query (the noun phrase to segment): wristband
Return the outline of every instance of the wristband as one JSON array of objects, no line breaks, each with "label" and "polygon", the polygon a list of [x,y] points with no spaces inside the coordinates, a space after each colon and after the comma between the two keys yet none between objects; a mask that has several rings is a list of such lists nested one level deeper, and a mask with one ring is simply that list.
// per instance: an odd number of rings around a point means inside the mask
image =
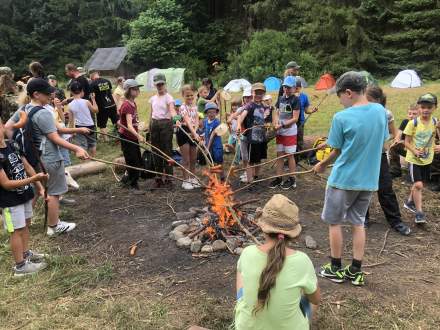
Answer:
[{"label": "wristband", "polygon": [[181,121],[182,117],[183,116],[177,115],[175,115],[172,119],[174,124],[178,123],[177,122],[177,121]]}]

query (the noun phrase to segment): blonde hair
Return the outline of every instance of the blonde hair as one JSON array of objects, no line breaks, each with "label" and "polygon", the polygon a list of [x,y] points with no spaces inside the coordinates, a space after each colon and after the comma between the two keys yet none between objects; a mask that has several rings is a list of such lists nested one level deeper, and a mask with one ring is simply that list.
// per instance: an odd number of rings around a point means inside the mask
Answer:
[{"label": "blonde hair", "polygon": [[209,92],[208,88],[204,85],[203,85],[198,88],[198,92],[199,94],[204,90],[208,91]]},{"label": "blonde hair", "polygon": [[419,108],[417,103],[413,103],[409,105],[408,111],[418,111],[418,107]]},{"label": "blonde hair", "polygon": [[231,101],[231,106],[241,106],[242,104],[242,99],[239,97],[234,97]]},{"label": "blonde hair", "polygon": [[17,99],[17,102],[19,106],[23,106],[30,103],[31,102],[31,98],[30,97],[27,93],[27,92],[24,91],[20,93]]},{"label": "blonde hair", "polygon": [[187,91],[190,91],[195,92],[195,87],[193,85],[189,84],[186,84],[182,86],[181,91],[181,95],[184,96]]}]

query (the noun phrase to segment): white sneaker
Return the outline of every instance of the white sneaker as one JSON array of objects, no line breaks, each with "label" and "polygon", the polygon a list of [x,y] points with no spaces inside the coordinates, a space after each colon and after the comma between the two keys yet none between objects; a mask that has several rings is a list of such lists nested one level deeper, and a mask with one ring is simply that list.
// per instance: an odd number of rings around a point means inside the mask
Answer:
[{"label": "white sneaker", "polygon": [[67,185],[72,188],[76,190],[80,189],[79,188],[79,185],[73,178],[68,171],[65,171],[65,174]]},{"label": "white sneaker", "polygon": [[28,249],[28,254],[25,259],[33,263],[41,263],[45,259],[49,257],[49,255],[47,254],[39,253],[35,251],[29,250]]},{"label": "white sneaker", "polygon": [[182,183],[182,188],[186,190],[190,190],[194,189],[194,187],[191,182],[187,181],[186,181]]},{"label": "white sneaker", "polygon": [[38,263],[34,263],[28,260],[25,260],[25,265],[19,268],[18,269],[15,265],[13,269],[14,271],[14,277],[20,277],[34,274],[43,269],[47,267],[47,264],[44,262]]},{"label": "white sneaker", "polygon": [[240,177],[240,181],[244,183],[247,183],[248,181],[246,172],[244,172]]},{"label": "white sneaker", "polygon": [[76,227],[76,223],[70,222],[59,221],[56,227],[55,228],[49,227],[47,229],[47,235],[49,236],[58,235],[64,233],[70,232],[71,231]]},{"label": "white sneaker", "polygon": [[189,182],[192,184],[193,188],[200,188],[201,186],[198,180],[194,177],[193,177],[189,179]]}]

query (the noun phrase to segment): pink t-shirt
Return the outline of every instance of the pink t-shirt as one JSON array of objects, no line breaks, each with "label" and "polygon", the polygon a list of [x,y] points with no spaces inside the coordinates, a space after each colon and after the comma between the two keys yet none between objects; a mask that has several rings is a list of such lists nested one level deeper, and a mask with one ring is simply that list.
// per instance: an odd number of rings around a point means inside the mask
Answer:
[{"label": "pink t-shirt", "polygon": [[149,99],[149,103],[151,104],[152,110],[152,118],[157,120],[170,119],[171,119],[171,115],[169,109],[169,104],[174,103],[174,99],[173,98],[170,94],[166,93],[165,95],[157,95],[157,94],[153,96]]}]

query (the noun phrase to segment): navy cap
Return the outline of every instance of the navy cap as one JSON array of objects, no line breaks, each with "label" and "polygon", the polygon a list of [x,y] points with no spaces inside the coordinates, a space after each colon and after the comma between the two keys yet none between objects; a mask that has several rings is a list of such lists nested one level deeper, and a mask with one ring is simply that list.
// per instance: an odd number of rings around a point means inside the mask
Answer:
[{"label": "navy cap", "polygon": [[31,96],[36,92],[42,93],[48,95],[52,94],[57,90],[49,84],[45,79],[39,78],[32,78],[28,83],[26,87],[27,93],[27,94]]}]

